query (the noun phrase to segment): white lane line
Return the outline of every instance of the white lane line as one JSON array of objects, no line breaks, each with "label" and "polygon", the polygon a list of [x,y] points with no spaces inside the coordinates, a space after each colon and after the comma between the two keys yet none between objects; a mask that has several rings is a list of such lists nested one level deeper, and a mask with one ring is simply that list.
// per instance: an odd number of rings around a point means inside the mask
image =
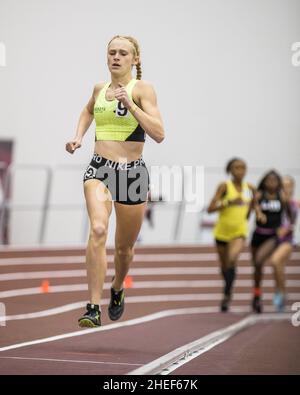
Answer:
[{"label": "white lane line", "polygon": [[[222,280],[176,280],[172,281],[133,281],[131,289],[149,289],[172,288],[207,288],[222,287]],[[15,297],[37,295],[43,294],[43,291],[41,287],[32,287],[28,288],[24,288],[4,291],[0,291],[0,300]],[[88,289],[88,285],[84,282],[79,284],[49,285],[48,294],[77,292],[79,291],[83,292]],[[251,287],[253,282],[250,280],[237,280],[234,287]],[[299,287],[300,280],[287,280],[287,287]],[[263,287],[268,288],[273,288],[274,284],[274,280],[264,280]],[[104,283],[103,289],[106,290],[110,289],[112,283]]]},{"label": "white lane line", "polygon": [[[26,280],[30,279],[61,278],[69,278],[86,277],[87,273],[86,270],[58,270],[54,271],[46,271],[26,272],[22,272],[8,273],[0,274],[0,281]],[[111,273],[108,272],[107,275],[111,274],[114,272],[111,268],[110,271]]]},{"label": "white lane line", "polygon": [[[153,263],[168,262],[187,262],[210,261],[217,261],[219,256],[215,253],[167,253],[145,254],[136,253],[134,257],[134,262],[149,262]],[[85,256],[66,256],[44,257],[33,257],[11,258],[0,258],[0,266],[28,265],[53,264],[72,264],[85,263]],[[240,253],[239,261],[248,261],[252,258],[250,252]],[[293,252],[290,260],[300,260],[300,252]],[[113,262],[113,255],[107,255],[108,262]]]},{"label": "white lane line", "polygon": [[82,256],[58,256],[52,257],[18,257],[0,258],[0,266],[5,266],[28,265],[33,265],[50,264],[48,265],[57,264],[81,264],[85,263],[85,258]]},{"label": "white lane line", "polygon": [[[23,265],[30,264],[28,265],[41,264],[70,264],[85,263],[85,256],[56,256],[54,257],[35,257],[13,258],[0,258],[0,266],[6,266]],[[175,254],[164,253],[162,254],[135,254],[134,258],[134,262],[138,261],[147,262],[155,262],[176,261],[195,261],[216,260],[218,256],[214,253],[193,253],[181,254],[183,253]],[[113,262],[115,256],[111,255],[107,255],[107,262]]]},{"label": "white lane line", "polygon": [[251,315],[234,324],[220,330],[213,332],[190,343],[184,345],[166,354],[147,364],[128,373],[128,375],[148,375],[161,374],[165,375],[168,374],[184,364],[215,347],[219,344],[224,342],[242,330],[247,328],[250,326],[262,321],[290,319],[291,314],[264,314],[262,315]]},{"label": "white lane line", "polygon": [[[202,347],[194,352],[188,353],[182,358],[178,361],[169,366],[160,373],[162,375],[167,375],[177,369],[181,366],[189,362],[193,359],[208,351],[216,346],[221,343],[229,339],[231,336],[227,335],[220,341],[216,341],[214,344],[213,342],[209,345],[203,348]],[[277,320],[281,320],[290,319],[290,315],[281,316],[283,315],[277,313],[272,315],[272,318],[270,314],[266,315],[265,314],[266,318],[263,317],[265,316],[256,316],[258,321],[262,321]]]},{"label": "white lane line", "polygon": [[[167,267],[145,268],[133,268],[130,269],[129,274],[137,276],[156,275],[188,275],[193,274],[205,275],[214,274],[219,275],[221,270],[217,267]],[[56,270],[52,271],[45,271],[23,272],[6,273],[0,274],[0,281],[29,280],[33,279],[66,278],[79,278],[86,277],[86,270]],[[237,267],[238,274],[253,274],[253,267]],[[293,267],[287,266],[285,269],[285,273],[290,274],[300,274],[300,267]],[[272,274],[274,270],[270,267],[265,267],[264,272],[266,274]],[[106,275],[110,276],[114,275],[115,271],[114,269],[107,269]]]},{"label": "white lane line", "polygon": [[[0,352],[2,352],[14,349],[46,343],[79,336],[85,336],[89,334],[121,328],[145,323],[166,317],[180,315],[193,314],[197,314],[209,311],[212,308],[202,307],[194,307],[192,308],[170,309],[154,313],[144,316],[129,320],[111,324],[106,325],[99,328],[86,329],[54,336],[44,338],[3,347],[0,348]],[[217,307],[214,312],[218,311]]]},{"label": "white lane line", "polygon": [[[77,302],[68,304],[61,306],[48,309],[35,312],[31,313],[27,313],[15,315],[0,317],[0,322],[9,321],[19,320],[30,319],[41,318],[56,315],[75,310],[82,308],[86,306],[86,301],[79,301],[81,302]],[[104,299],[102,303],[102,305],[107,305],[108,303],[108,299]]]},{"label": "white lane line", "polygon": [[2,357],[1,355],[0,359],[5,359],[22,360],[41,361],[53,362],[76,363],[96,364],[120,365],[133,366],[142,366],[142,364],[128,363],[123,363],[104,361],[96,361],[76,360],[60,359],[40,358],[19,357]]},{"label": "white lane line", "polygon": [[81,251],[85,250],[86,246],[85,244],[79,245],[78,244],[74,245],[66,245],[68,246],[62,245],[56,245],[58,244],[52,245],[42,246],[38,244],[32,244],[30,245],[27,244],[23,245],[19,245],[15,246],[9,245],[2,245],[0,251],[3,252],[26,252],[31,251],[29,252],[39,253],[43,251],[73,251]]},{"label": "white lane line", "polygon": [[[1,251],[7,252],[16,251],[22,251],[20,252],[28,251],[36,253],[43,251],[72,251],[70,252],[77,251],[84,251],[86,248],[86,243],[78,243],[75,245],[66,245],[50,244],[46,246],[42,246],[38,244],[33,244],[29,245],[27,244],[14,246],[8,245],[1,245]],[[155,244],[155,243],[144,246],[137,244],[135,248],[137,250],[150,249],[148,250],[165,249],[174,249],[174,243]],[[175,248],[187,248],[191,249],[195,248],[199,249],[199,243],[181,243],[179,247],[175,245]],[[109,245],[106,247],[110,250],[114,250],[114,245]],[[212,248],[212,246],[207,244],[200,247],[207,248]]]},{"label": "white lane line", "polygon": [[[221,293],[213,293],[209,294],[186,294],[164,295],[155,295],[133,296],[126,296],[126,304],[148,303],[169,302],[178,302],[201,301],[209,302],[214,301],[220,301],[222,297]],[[87,301],[80,301],[78,302],[72,303],[57,307],[35,312],[15,315],[9,315],[0,317],[0,322],[20,320],[28,319],[41,318],[55,315],[79,309],[85,307]],[[246,301],[251,301],[251,293],[247,294],[234,294],[233,300]],[[300,300],[300,294],[288,294],[288,298],[289,302]],[[271,301],[273,297],[272,293],[263,294],[263,301]],[[101,306],[108,305],[110,299],[102,299]],[[246,308],[249,313],[250,310],[250,303]]]}]

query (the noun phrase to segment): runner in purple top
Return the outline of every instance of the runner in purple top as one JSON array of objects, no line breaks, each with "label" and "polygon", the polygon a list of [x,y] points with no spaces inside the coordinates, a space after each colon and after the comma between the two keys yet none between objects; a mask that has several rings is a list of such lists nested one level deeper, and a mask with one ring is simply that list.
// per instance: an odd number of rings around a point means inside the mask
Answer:
[{"label": "runner in purple top", "polygon": [[262,292],[261,285],[263,277],[263,268],[266,263],[272,261],[273,257],[279,247],[278,232],[281,228],[282,220],[285,212],[291,219],[289,201],[283,189],[282,178],[277,171],[271,170],[264,175],[257,188],[257,198],[261,211],[265,217],[264,221],[256,219],[256,226],[252,235],[251,244],[252,255],[254,267],[254,284],[252,304],[253,311],[257,313],[262,313]]}]

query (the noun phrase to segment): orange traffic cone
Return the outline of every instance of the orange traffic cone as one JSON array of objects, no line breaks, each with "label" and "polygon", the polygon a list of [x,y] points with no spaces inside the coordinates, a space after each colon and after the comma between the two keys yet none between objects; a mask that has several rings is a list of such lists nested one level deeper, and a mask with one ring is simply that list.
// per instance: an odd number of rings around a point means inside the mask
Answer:
[{"label": "orange traffic cone", "polygon": [[132,288],[133,286],[133,281],[132,276],[126,276],[124,282],[124,287],[127,288]]},{"label": "orange traffic cone", "polygon": [[48,293],[50,290],[49,281],[47,280],[43,280],[41,286],[41,292],[44,293]]}]

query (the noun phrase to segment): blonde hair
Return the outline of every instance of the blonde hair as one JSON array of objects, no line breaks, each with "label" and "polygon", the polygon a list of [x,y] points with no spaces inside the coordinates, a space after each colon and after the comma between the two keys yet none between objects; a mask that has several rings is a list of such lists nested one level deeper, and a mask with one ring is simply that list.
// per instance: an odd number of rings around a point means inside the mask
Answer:
[{"label": "blonde hair", "polygon": [[287,181],[291,183],[294,188],[295,185],[295,181],[294,177],[293,177],[289,175],[285,175],[284,177],[283,175],[283,181]]},{"label": "blonde hair", "polygon": [[129,41],[132,45],[134,50],[134,56],[137,56],[139,59],[138,63],[136,65],[136,79],[140,80],[142,76],[141,62],[140,59],[140,47],[137,41],[134,37],[130,36],[116,35],[109,41],[108,46],[109,46],[112,41],[117,38],[125,39]]}]

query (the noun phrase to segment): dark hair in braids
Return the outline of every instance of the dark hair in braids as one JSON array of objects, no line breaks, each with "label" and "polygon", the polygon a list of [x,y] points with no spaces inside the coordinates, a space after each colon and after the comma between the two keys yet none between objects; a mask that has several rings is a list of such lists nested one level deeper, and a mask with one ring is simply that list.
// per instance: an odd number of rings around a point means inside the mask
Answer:
[{"label": "dark hair in braids", "polygon": [[282,179],[280,175],[277,171],[273,170],[271,170],[265,174],[259,183],[257,189],[259,190],[257,191],[265,192],[266,190],[266,181],[269,176],[273,176],[277,179],[278,185],[277,189],[278,193],[281,189],[282,191]]},{"label": "dark hair in braids", "polygon": [[261,180],[257,188],[257,190],[262,192],[264,194],[266,191],[266,181],[269,176],[273,176],[276,177],[278,184],[277,191],[276,191],[279,196],[279,198],[283,205],[288,217],[291,222],[293,222],[293,216],[291,207],[289,203],[283,201],[281,196],[280,195],[283,188],[282,178],[280,174],[275,170],[269,170],[271,171],[267,172]]},{"label": "dark hair in braids", "polygon": [[134,37],[130,36],[116,35],[109,41],[108,46],[113,40],[117,38],[126,39],[132,44],[133,49],[133,53],[136,58],[136,55],[139,59],[137,65],[136,63],[136,68],[137,72],[136,75],[136,79],[140,80],[142,76],[141,62],[140,59],[140,47],[137,41]]}]

